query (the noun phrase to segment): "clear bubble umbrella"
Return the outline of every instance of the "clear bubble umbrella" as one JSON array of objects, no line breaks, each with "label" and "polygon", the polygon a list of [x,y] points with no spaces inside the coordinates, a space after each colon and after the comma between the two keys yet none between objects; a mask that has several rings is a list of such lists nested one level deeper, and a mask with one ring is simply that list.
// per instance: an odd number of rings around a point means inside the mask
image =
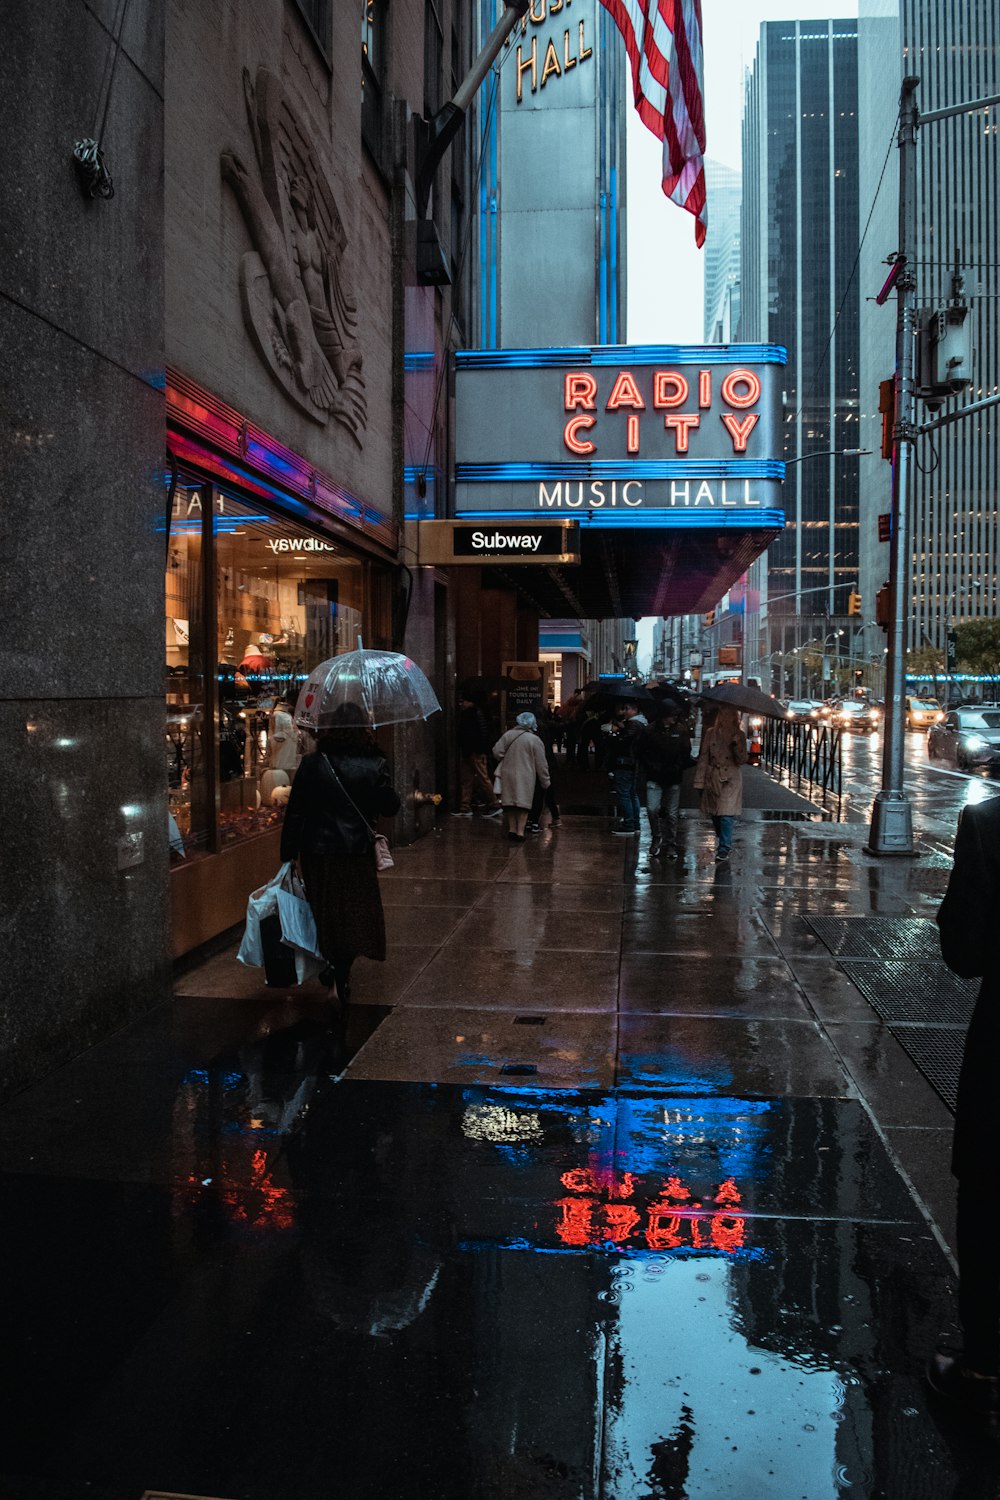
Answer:
[{"label": "clear bubble umbrella", "polygon": [[412,659],[403,654],[360,648],[354,651],[325,661],[311,671],[298,696],[294,717],[297,726],[314,734],[336,725],[337,710],[350,706],[359,709],[368,723],[375,727],[426,719],[441,707],[425,674]]}]

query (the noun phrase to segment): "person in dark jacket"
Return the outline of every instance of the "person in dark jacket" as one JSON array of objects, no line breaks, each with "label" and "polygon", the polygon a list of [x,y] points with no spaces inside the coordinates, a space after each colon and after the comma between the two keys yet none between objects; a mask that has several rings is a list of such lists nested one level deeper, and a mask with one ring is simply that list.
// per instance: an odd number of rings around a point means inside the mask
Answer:
[{"label": "person in dark jacket", "polygon": [[329,729],[321,731],[315,751],[303,757],[293,781],[282,830],[281,860],[298,861],[317,929],[319,947],[330,968],[320,978],[334,981],[342,1008],[349,1004],[350,968],[358,955],[384,962],[386,955],[385,924],[375,861],[374,838],[377,818],[395,815],[401,802],[390,781],[388,766],[360,709],[346,704],[333,713]]},{"label": "person in dark jacket", "polygon": [[488,772],[487,752],[494,739],[483,706],[470,698],[462,698],[460,702],[458,729],[461,761],[460,776],[461,780],[459,816],[471,816],[480,807],[487,816],[500,814],[500,804],[494,792]]},{"label": "person in dark jacket", "polygon": [[668,704],[659,718],[642,730],[634,745],[641,778],[645,780],[646,805],[651,837],[650,858],[669,858],[677,855],[676,845],[682,772],[695,764],[691,751],[691,739],[686,725],[680,719],[680,705]]},{"label": "person in dark jacket", "polygon": [[635,834],[639,832],[641,810],[638,794],[638,765],[636,750],[639,736],[649,725],[636,702],[627,701],[617,710],[606,758],[613,781],[619,817],[611,832],[618,834]]},{"label": "person in dark jacket", "polygon": [[556,771],[554,758],[556,727],[558,720],[557,716],[548,715],[543,717],[535,732],[542,741],[549,778],[549,785],[544,787],[540,779],[536,779],[535,792],[525,830],[534,833],[540,832],[542,807],[548,807],[553,825],[560,823],[560,812],[555,793],[555,777]]},{"label": "person in dark jacket", "polygon": [[964,1344],[960,1353],[935,1352],[928,1365],[927,1378],[934,1392],[955,1402],[961,1413],[989,1425],[1000,1415],[1000,1259],[997,1248],[1000,1219],[993,1190],[996,1172],[996,1079],[1000,1056],[1000,947],[996,937],[1000,907],[1000,798],[965,806],[958,825],[953,868],[937,918],[943,957],[949,968],[964,978],[983,978],[967,1035],[958,1088],[951,1167],[957,1179],[957,1255],[959,1270],[959,1314]]}]

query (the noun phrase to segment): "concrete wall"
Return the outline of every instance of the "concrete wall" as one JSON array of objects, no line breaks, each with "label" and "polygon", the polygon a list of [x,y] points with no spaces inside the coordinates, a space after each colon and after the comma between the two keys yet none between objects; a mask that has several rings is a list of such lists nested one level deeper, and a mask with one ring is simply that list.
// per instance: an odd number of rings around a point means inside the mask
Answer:
[{"label": "concrete wall", "polygon": [[0,671],[0,732],[6,752],[1,811],[5,847],[0,872],[0,1089],[16,1089],[163,997],[167,973],[167,861],[164,801],[162,664],[163,554],[154,526],[163,512],[162,9],[154,0],[134,0],[128,8],[102,142],[116,195],[108,201],[83,196],[70,160],[73,143],[96,130],[101,87],[114,45],[114,0],[62,0],[54,4],[18,6],[6,17],[0,68],[4,214],[0,217],[0,466],[5,484],[0,524],[0,584],[8,630]]},{"label": "concrete wall", "polygon": [[[392,510],[392,381],[391,258],[388,190],[362,148],[359,7],[332,5],[333,42],[328,66],[294,4],[260,0],[170,0],[167,11],[166,257],[168,362],[238,409],[355,494],[390,514]],[[225,152],[239,159],[254,185],[264,181],[254,146],[247,83],[261,96],[261,68],[271,74],[281,95],[277,113],[280,128],[274,150],[285,210],[284,253],[293,254],[294,231],[288,205],[288,179],[298,170],[330,194],[344,228],[342,247],[325,237],[323,244],[347,298],[356,305],[357,337],[368,416],[356,433],[332,416],[319,421],[292,400],[258,351],[244,315],[240,290],[245,258],[260,249],[222,164]]]}]

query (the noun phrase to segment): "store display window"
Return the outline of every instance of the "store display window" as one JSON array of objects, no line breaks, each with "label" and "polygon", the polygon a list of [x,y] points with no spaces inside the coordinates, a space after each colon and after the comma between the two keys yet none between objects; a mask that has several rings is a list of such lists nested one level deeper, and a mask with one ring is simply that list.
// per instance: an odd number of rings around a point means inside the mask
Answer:
[{"label": "store display window", "polygon": [[277,519],[220,491],[213,522],[217,597],[217,670],[219,686],[218,750],[219,824],[222,844],[260,831],[278,822],[301,752],[291,716],[301,684],[317,663],[355,648],[363,627],[364,564],[335,543],[284,519]]},{"label": "store display window", "polygon": [[165,751],[171,862],[207,851],[212,823],[206,753],[206,682],[205,663],[203,506],[209,491],[205,485],[179,483],[175,488],[167,553],[165,644],[166,672],[166,724]]},{"label": "store display window", "polygon": [[[300,685],[317,663],[355,648],[364,628],[367,564],[340,544],[220,486],[177,486],[173,510],[167,580],[168,774],[173,860],[221,848],[279,825],[303,745],[291,719]],[[207,545],[210,583],[206,589],[200,559]],[[205,657],[212,659],[211,681],[205,682]]]}]

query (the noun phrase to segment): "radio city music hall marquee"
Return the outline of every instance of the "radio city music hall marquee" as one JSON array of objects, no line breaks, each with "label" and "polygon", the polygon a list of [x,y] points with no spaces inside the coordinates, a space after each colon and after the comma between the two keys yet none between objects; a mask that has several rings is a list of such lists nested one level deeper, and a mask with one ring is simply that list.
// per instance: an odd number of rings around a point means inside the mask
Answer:
[{"label": "radio city music hall marquee", "polygon": [[561,349],[460,351],[456,356],[456,516],[587,514],[613,524],[781,526],[781,386],[785,349],[771,345],[717,346],[601,346]]}]

